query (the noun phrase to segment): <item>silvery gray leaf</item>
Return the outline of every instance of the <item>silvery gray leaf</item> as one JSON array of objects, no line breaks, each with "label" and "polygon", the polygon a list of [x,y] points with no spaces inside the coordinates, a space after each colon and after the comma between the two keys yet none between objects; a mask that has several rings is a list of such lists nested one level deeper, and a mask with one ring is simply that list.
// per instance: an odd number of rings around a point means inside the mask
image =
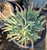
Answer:
[{"label": "silvery gray leaf", "polygon": [[33,1],[34,3],[34,8],[36,7],[40,8],[41,6],[43,10],[44,9],[46,4],[47,4],[47,0],[30,0],[30,4],[32,4]]}]

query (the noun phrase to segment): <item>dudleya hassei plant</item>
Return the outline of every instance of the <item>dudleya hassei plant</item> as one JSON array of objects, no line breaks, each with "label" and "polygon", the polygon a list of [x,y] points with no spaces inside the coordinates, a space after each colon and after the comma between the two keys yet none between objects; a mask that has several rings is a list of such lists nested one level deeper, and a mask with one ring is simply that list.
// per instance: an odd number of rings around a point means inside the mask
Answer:
[{"label": "dudleya hassei plant", "polygon": [[29,2],[31,5],[33,1],[34,3],[34,9],[35,7],[45,9],[45,5],[47,4],[47,0],[29,0]]},{"label": "dudleya hassei plant", "polygon": [[[12,38],[10,39],[11,40],[15,39],[19,43],[23,45],[24,44],[25,45],[25,48],[29,45],[27,44],[29,40],[31,42],[31,46],[33,47],[34,46],[34,41],[36,41],[38,39],[42,38],[36,33],[39,32],[45,29],[42,26],[45,23],[45,20],[42,21],[43,18],[43,16],[41,16],[38,18],[40,12],[39,11],[34,11],[32,10],[33,9],[33,3],[31,7],[30,6],[28,7],[28,11],[25,8],[24,11],[23,10],[20,12],[19,9],[16,7],[17,10],[17,14],[16,15],[11,11],[11,15],[14,16],[11,19],[6,18],[6,20],[8,23],[5,23],[6,27],[3,28],[3,29],[6,29],[4,31],[10,31],[10,34],[7,36],[7,38]],[[12,37],[13,35],[14,37]],[[42,21],[42,22],[41,22]]]}]

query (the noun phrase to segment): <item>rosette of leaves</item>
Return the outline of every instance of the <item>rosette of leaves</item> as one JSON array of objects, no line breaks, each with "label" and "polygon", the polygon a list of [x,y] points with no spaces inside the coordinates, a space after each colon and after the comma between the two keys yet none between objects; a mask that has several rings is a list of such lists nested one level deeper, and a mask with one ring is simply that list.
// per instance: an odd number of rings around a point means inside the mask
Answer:
[{"label": "rosette of leaves", "polygon": [[37,7],[38,8],[42,7],[42,9],[44,9],[47,3],[47,0],[29,0],[29,2],[31,5],[33,1],[34,3],[34,8]]},{"label": "rosette of leaves", "polygon": [[[12,40],[15,39],[17,43],[17,42],[23,45],[24,44],[25,45],[25,49],[28,46],[29,43],[28,42],[30,42],[31,46],[33,47],[34,46],[34,43],[37,39],[40,39],[42,37],[37,34],[37,32],[39,32],[45,29],[42,26],[45,23],[45,20],[42,21],[43,18],[43,16],[41,16],[38,18],[40,12],[39,11],[34,11],[32,10],[33,9],[33,5],[31,7],[30,6],[28,7],[28,11],[25,8],[24,11],[22,9],[20,13],[19,9],[16,7],[17,8],[17,14],[16,15],[11,11],[11,15],[13,15],[13,17],[11,19],[6,18],[6,20],[8,23],[5,23],[6,27],[4,27],[3,29],[6,29],[4,31],[10,31],[10,34],[7,36],[7,38],[10,38],[10,42]],[[14,36],[12,37],[12,36]],[[42,21],[42,22],[41,22]],[[28,44],[27,44],[28,43]]]}]

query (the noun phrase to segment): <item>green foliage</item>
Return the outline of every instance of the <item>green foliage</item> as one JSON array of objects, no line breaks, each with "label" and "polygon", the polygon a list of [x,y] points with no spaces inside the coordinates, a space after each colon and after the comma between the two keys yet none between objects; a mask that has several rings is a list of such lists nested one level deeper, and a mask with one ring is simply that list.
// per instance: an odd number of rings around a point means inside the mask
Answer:
[{"label": "green foliage", "polygon": [[[45,23],[45,20],[41,22],[41,20],[43,19],[43,16],[41,16],[39,18],[37,18],[39,16],[39,11],[34,11],[32,10],[33,6],[32,7],[29,6],[28,8],[28,11],[25,9],[26,11],[24,11],[22,10],[21,13],[17,7],[17,14],[16,15],[11,11],[11,15],[13,15],[13,17],[11,19],[6,18],[6,20],[8,23],[5,23],[6,27],[3,28],[4,29],[7,29],[3,31],[10,31],[11,34],[9,34],[7,38],[14,36],[13,38],[10,39],[10,40],[13,40],[14,39],[18,40],[19,43],[22,43],[23,42],[25,44],[25,48],[27,44],[28,39],[29,41],[31,41],[32,47],[34,46],[34,41],[36,41],[38,39],[42,38],[36,32],[38,32],[44,30],[44,28],[42,28],[42,25]],[[14,35],[15,35],[15,36]]]},{"label": "green foliage", "polygon": [[29,1],[31,5],[33,1],[34,5],[34,9],[36,7],[41,8],[41,6],[43,10],[44,9],[46,4],[47,4],[47,0],[29,0]]}]

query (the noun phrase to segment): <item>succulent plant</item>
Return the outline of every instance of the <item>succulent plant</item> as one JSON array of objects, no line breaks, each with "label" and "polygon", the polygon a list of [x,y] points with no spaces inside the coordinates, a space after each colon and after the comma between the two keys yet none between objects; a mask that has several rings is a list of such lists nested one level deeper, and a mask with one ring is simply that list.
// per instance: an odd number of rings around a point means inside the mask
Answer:
[{"label": "succulent plant", "polygon": [[12,3],[6,2],[0,2],[0,21],[4,20],[4,18],[8,16],[8,18],[11,18],[12,17],[9,11],[10,8],[13,12],[14,10],[14,9],[12,5],[10,4]]},{"label": "succulent plant", "polygon": [[[11,38],[10,41],[14,39],[19,43],[23,45],[24,43],[25,47],[25,48],[29,45],[27,44],[29,40],[30,41],[33,48],[34,44],[34,40],[35,42],[36,40],[42,38],[36,33],[41,31],[45,29],[41,26],[45,23],[45,20],[42,21],[42,19],[45,17],[41,16],[38,18],[40,12],[39,11],[35,11],[31,10],[33,9],[33,4],[30,8],[30,5],[28,8],[28,12],[25,8],[23,12],[23,10],[21,10],[21,13],[17,7],[16,6],[17,12],[16,16],[12,11],[10,11],[12,16],[14,16],[10,19],[6,18],[6,21],[9,22],[4,24],[7,26],[1,29],[6,29],[3,31],[10,31],[10,33],[7,37],[7,38]],[[12,36],[13,36],[13,37],[12,38]]]},{"label": "succulent plant", "polygon": [[43,10],[44,9],[46,4],[47,4],[47,0],[29,0],[29,1],[31,5],[33,1],[34,3],[34,8],[36,7],[40,8],[41,6]]}]

